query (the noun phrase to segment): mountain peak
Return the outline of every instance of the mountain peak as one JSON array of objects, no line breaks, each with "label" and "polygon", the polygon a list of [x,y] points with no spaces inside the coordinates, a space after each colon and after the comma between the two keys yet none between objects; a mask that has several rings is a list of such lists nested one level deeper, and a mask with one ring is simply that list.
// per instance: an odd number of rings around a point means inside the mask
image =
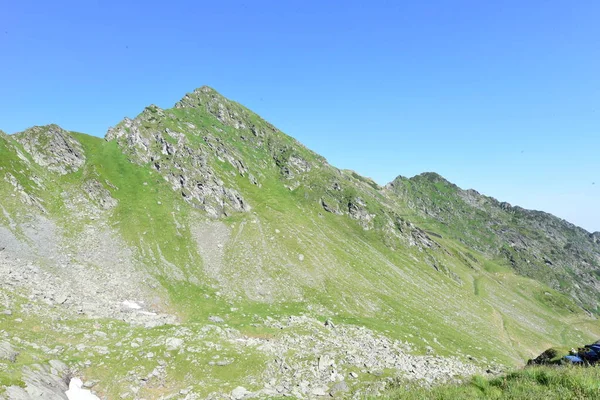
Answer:
[{"label": "mountain peak", "polygon": [[433,182],[440,182],[446,184],[453,184],[439,174],[434,172],[424,172],[422,173],[417,175],[411,178],[413,180],[427,180]]},{"label": "mountain peak", "polygon": [[175,108],[194,108],[204,104],[211,99],[218,98],[216,97],[223,98],[216,90],[211,87],[205,85],[195,89],[193,92],[187,94],[179,101],[175,104]]},{"label": "mountain peak", "polygon": [[14,138],[30,153],[37,164],[49,170],[63,175],[68,173],[77,171],[85,162],[85,155],[81,144],[67,131],[55,124],[40,126],[35,126],[15,134]]}]

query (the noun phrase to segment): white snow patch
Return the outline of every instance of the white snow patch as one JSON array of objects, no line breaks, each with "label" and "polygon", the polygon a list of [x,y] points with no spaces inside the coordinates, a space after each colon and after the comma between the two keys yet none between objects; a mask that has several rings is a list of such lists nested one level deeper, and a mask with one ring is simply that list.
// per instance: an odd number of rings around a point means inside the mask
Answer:
[{"label": "white snow patch", "polygon": [[142,309],[142,306],[135,302],[127,300],[126,300],[121,304],[128,308],[137,310]]},{"label": "white snow patch", "polygon": [[82,388],[83,382],[78,378],[71,378],[69,385],[69,389],[65,393],[69,400],[101,400],[97,396],[91,393],[91,391]]}]

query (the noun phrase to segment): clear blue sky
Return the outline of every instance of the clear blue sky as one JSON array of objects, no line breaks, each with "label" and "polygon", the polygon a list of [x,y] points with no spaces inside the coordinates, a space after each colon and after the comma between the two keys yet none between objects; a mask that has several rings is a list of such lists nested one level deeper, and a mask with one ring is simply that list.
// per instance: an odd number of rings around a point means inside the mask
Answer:
[{"label": "clear blue sky", "polygon": [[341,168],[349,168],[385,184],[397,175],[411,176],[424,171],[435,171],[458,184],[518,205],[551,212],[592,231],[600,229],[600,1],[432,1],[426,2],[368,1],[62,1],[0,0],[0,129],[12,133],[37,124],[57,123],[66,128],[100,136],[126,116],[134,117],[150,102],[167,109],[190,90],[205,84],[246,105]]}]

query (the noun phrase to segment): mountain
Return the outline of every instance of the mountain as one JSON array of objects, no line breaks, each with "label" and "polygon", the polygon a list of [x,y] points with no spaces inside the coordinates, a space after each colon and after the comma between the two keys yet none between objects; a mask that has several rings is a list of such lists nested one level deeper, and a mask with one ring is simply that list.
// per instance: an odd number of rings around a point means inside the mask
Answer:
[{"label": "mountain", "polygon": [[324,395],[375,394],[396,377],[431,384],[518,366],[552,345],[572,346],[596,339],[600,332],[597,284],[600,267],[600,233],[592,234],[548,214],[525,210],[455,186],[433,172],[395,180],[384,187],[352,171],[340,170],[238,103],[228,100],[207,86],[186,95],[173,107],[165,110],[153,105],[109,130],[104,140],[50,125],[0,137],[0,313],[0,394],[15,399],[42,393],[61,399],[69,376],[82,377],[86,387],[107,398],[228,398],[291,396],[306,398]]},{"label": "mountain", "polygon": [[462,190],[435,173],[425,173],[409,179],[399,177],[387,186],[400,197],[403,205],[411,215],[412,220],[451,238],[501,264],[509,265],[514,272],[542,282],[568,295],[589,313],[598,314],[598,295],[600,288],[597,232],[592,234],[566,221],[544,212],[527,210],[480,194],[474,190]]}]

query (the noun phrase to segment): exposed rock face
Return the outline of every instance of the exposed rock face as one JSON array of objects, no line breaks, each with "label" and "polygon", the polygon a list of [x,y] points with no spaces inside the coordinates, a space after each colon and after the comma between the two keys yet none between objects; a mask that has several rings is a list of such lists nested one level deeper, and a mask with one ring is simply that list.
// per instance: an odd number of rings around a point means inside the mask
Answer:
[{"label": "exposed rock face", "polygon": [[414,246],[418,246],[432,249],[436,249],[439,247],[435,241],[431,239],[429,235],[425,232],[416,226],[412,223],[398,216],[395,221],[395,226],[399,232],[401,232],[404,236],[409,238],[409,245]]},{"label": "exposed rock face", "polygon": [[80,143],[68,132],[56,125],[50,125],[46,126],[36,126],[13,136],[17,141],[22,144],[37,164],[61,175],[77,171],[85,162],[86,158],[84,152]]},{"label": "exposed rock face", "polygon": [[0,342],[0,360],[5,360],[14,363],[16,360],[19,353],[16,351],[14,349],[9,342],[3,341],[4,342]]},{"label": "exposed rock face", "polygon": [[[174,116],[167,116],[163,110],[155,106],[149,106],[136,119],[126,119],[116,127],[109,130],[105,140],[116,140],[125,152],[130,155],[132,161],[142,165],[149,164],[171,184],[173,190],[178,191],[184,199],[204,210],[214,218],[234,212],[242,212],[250,210],[250,206],[236,189],[227,186],[214,172],[210,165],[210,160],[213,155],[222,160],[226,160],[236,167],[241,174],[246,173],[243,163],[215,138],[207,132],[199,130],[193,125],[181,125],[185,133],[164,127],[166,121]],[[198,136],[203,135],[207,147],[194,145],[188,136]]]},{"label": "exposed rock face", "polygon": [[371,222],[375,216],[367,211],[367,205],[363,199],[359,197],[356,197],[348,202],[348,213],[350,217],[359,221],[363,228],[367,229],[371,229]]},{"label": "exposed rock face", "polygon": [[56,360],[52,360],[49,365],[42,365],[36,364],[29,367],[24,367],[23,372],[23,380],[26,387],[14,386],[10,386],[6,388],[7,400],[24,400],[37,398],[41,398],[51,400],[67,400],[65,392],[68,388],[67,383],[69,379],[69,371],[66,365],[60,361]]},{"label": "exposed rock face", "polygon": [[25,189],[17,179],[16,177],[9,172],[7,172],[4,177],[4,180],[10,184],[13,188],[16,193],[18,193],[20,199],[22,203],[31,206],[37,207],[41,212],[46,213],[46,210],[41,200],[35,196],[26,191]]},{"label": "exposed rock face", "polygon": [[109,191],[99,182],[96,180],[89,180],[84,183],[83,188],[85,192],[91,200],[95,202],[104,209],[110,209],[115,207],[119,203],[111,195]]},{"label": "exposed rock face", "polygon": [[332,202],[328,200],[321,198],[320,200],[322,208],[326,211],[334,214],[341,215],[342,213],[339,209],[337,203]]}]

